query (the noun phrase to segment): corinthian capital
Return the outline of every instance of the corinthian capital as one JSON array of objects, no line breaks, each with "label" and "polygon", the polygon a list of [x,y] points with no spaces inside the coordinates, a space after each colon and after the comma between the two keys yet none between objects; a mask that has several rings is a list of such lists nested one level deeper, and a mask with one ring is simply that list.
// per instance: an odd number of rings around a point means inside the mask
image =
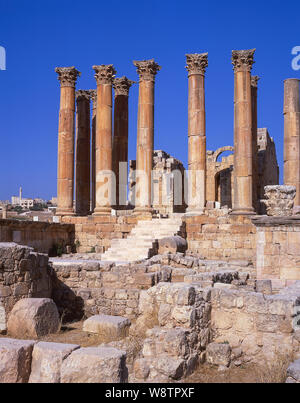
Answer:
[{"label": "corinthian capital", "polygon": [[76,98],[77,102],[80,101],[85,100],[89,101],[91,97],[91,91],[89,90],[80,90],[76,91]]},{"label": "corinthian capital", "polygon": [[93,66],[93,68],[95,71],[95,78],[97,82],[97,84],[112,84],[113,78],[115,77],[116,71],[114,68],[115,67],[111,64],[109,65],[99,65]]},{"label": "corinthian capital", "polygon": [[260,79],[260,77],[258,76],[251,76],[251,86],[255,88],[259,87],[258,86],[258,82]]},{"label": "corinthian capital", "polygon": [[137,68],[137,72],[139,76],[141,81],[146,80],[150,81],[154,81],[157,73],[162,68],[152,59],[150,60],[137,61],[133,61],[133,63]]},{"label": "corinthian capital", "polygon": [[96,90],[92,89],[94,90],[89,90],[91,99],[93,103],[96,102],[97,96],[97,90]]},{"label": "corinthian capital", "polygon": [[75,87],[77,79],[77,77],[81,75],[81,74],[74,66],[72,67],[57,67],[56,66],[55,71],[58,75],[58,79],[60,82],[62,87]]},{"label": "corinthian capital", "polygon": [[203,53],[201,54],[187,54],[186,56],[187,64],[186,69],[188,70],[189,76],[195,74],[197,74],[204,75],[207,67],[208,65],[208,53]]},{"label": "corinthian capital", "polygon": [[128,78],[124,76],[120,78],[115,78],[113,81],[113,87],[115,91],[115,96],[122,95],[128,96],[130,87],[137,82],[128,79]]},{"label": "corinthian capital", "polygon": [[254,54],[256,50],[257,49],[253,49],[249,50],[236,50],[232,51],[232,63],[234,67],[234,72],[240,71],[244,71],[251,72],[252,68],[252,65],[255,63],[254,58]]}]

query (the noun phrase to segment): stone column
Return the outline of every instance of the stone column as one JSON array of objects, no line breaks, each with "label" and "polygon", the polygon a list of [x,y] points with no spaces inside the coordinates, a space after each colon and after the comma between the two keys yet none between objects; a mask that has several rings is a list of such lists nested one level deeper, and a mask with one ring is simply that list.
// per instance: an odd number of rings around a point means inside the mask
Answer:
[{"label": "stone column", "polygon": [[75,175],[75,210],[77,215],[85,216],[89,214],[90,210],[90,92],[88,91],[80,90],[76,92],[77,109],[76,122],[77,129],[76,144]]},{"label": "stone column", "polygon": [[75,86],[77,78],[81,73],[76,70],[75,67],[64,67],[54,69],[58,74],[58,78],[61,84],[60,106],[59,119],[58,148],[58,161],[57,190],[57,215],[74,215],[73,203],[74,191],[74,130],[75,124],[74,120],[75,108]]},{"label": "stone column", "polygon": [[234,187],[233,214],[254,214],[253,201],[253,151],[252,110],[251,87],[251,72],[254,61],[254,55],[255,49],[250,50],[232,51],[232,63],[234,67],[235,76],[234,115]]},{"label": "stone column", "polygon": [[111,215],[111,205],[115,203],[114,197],[115,193],[115,186],[112,169],[112,83],[116,72],[113,65],[101,65],[99,66],[93,66],[97,83],[97,87],[96,136],[96,206],[94,210],[94,215]]},{"label": "stone column", "polygon": [[251,76],[251,88],[252,110],[252,153],[253,183],[253,191],[252,189],[253,205],[254,208],[257,212],[259,203],[258,198],[258,151],[257,128],[258,130],[257,123],[258,119],[257,118],[257,102],[258,82],[260,78],[257,76]]},{"label": "stone column", "polygon": [[201,54],[190,54],[186,55],[187,63],[186,69],[188,70],[188,155],[188,205],[187,214],[191,215],[203,214],[206,202],[206,126],[205,103],[205,72],[208,65],[208,52]]},{"label": "stone column", "polygon": [[7,206],[5,205],[3,205],[2,210],[2,219],[7,219]]},{"label": "stone column", "polygon": [[124,77],[114,79],[113,84],[115,96],[114,105],[114,126],[113,149],[113,169],[116,179],[116,207],[122,206],[126,205],[127,197],[128,155],[128,98],[130,86],[135,83],[124,76]]},{"label": "stone column", "polygon": [[294,205],[295,212],[298,214],[300,211],[300,114],[299,91],[299,86],[300,80],[296,79],[289,79],[284,81],[284,184],[288,186],[296,186],[296,195]]},{"label": "stone column", "polygon": [[151,187],[152,189],[151,177],[153,162],[154,140],[154,91],[155,77],[157,73],[161,68],[152,58],[151,60],[139,61],[133,61],[139,75],[139,93],[138,116],[137,144],[136,167],[136,192],[135,199],[136,203],[135,210],[136,214],[143,213],[152,213],[151,198]]},{"label": "stone column", "polygon": [[93,212],[95,208],[96,198],[96,121],[97,99],[97,91],[95,90],[90,90],[90,93],[92,101],[92,126],[91,147],[91,211]]}]

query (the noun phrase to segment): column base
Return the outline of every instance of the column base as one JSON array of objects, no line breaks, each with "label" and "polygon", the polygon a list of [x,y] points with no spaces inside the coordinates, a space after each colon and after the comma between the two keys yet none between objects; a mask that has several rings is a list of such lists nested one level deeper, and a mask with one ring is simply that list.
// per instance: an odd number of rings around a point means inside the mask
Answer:
[{"label": "column base", "polygon": [[104,207],[97,207],[95,208],[93,213],[91,214],[94,216],[100,216],[107,215],[111,215],[111,211],[112,211],[111,207],[106,207],[102,206]]},{"label": "column base", "polygon": [[193,216],[204,215],[205,213],[205,209],[203,208],[197,208],[193,209],[191,208],[187,208],[185,214],[185,216]]},{"label": "column base", "polygon": [[254,209],[255,208],[235,208],[237,209],[233,209],[233,211],[229,214],[232,215],[256,215],[256,213]]},{"label": "column base", "polygon": [[60,216],[75,216],[75,213],[73,209],[69,209],[65,208],[67,209],[61,208],[63,209],[57,209],[56,213],[55,214],[55,215]]}]

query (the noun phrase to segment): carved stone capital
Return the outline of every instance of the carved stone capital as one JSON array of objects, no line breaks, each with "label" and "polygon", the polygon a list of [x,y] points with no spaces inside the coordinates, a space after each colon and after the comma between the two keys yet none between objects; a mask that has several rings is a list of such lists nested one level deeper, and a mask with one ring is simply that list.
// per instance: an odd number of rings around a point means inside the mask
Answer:
[{"label": "carved stone capital", "polygon": [[267,216],[275,216],[280,217],[285,216],[289,216],[293,215],[293,211],[294,201],[296,194],[296,186],[284,186],[276,185],[274,186],[267,186],[264,188],[265,192],[265,196],[267,199],[261,201],[266,205],[267,211]]},{"label": "carved stone capital", "polygon": [[122,95],[128,96],[130,87],[137,82],[128,79],[128,78],[124,76],[120,78],[115,78],[113,81],[113,87],[115,91],[115,96]]},{"label": "carved stone capital", "polygon": [[91,98],[91,91],[89,90],[78,90],[78,92],[77,90],[75,94],[76,96],[76,100],[77,102],[82,101],[89,101]]},{"label": "carved stone capital", "polygon": [[74,66],[72,67],[57,67],[56,66],[55,71],[58,75],[58,79],[61,83],[61,87],[75,87],[77,79],[77,77],[81,75],[81,74]]},{"label": "carved stone capital", "polygon": [[251,72],[253,64],[255,63],[254,58],[254,54],[256,50],[257,49],[251,49],[249,50],[233,50],[232,53],[232,63],[234,67],[234,72],[240,71],[244,71]]},{"label": "carved stone capital", "polygon": [[134,61],[133,60],[133,64],[137,67],[137,72],[139,76],[141,81],[155,81],[155,77],[158,71],[161,70],[161,66],[160,66],[156,63],[154,59],[150,59],[152,60]]},{"label": "carved stone capital", "polygon": [[113,65],[112,64],[108,65],[96,65],[92,67],[95,71],[95,78],[98,85],[103,84],[112,84],[113,80],[115,76],[116,72]]},{"label": "carved stone capital", "polygon": [[201,54],[188,54],[186,55],[186,59],[187,63],[186,68],[188,71],[188,76],[192,75],[199,74],[204,76],[205,74],[206,69],[208,65],[208,53],[203,53]]},{"label": "carved stone capital", "polygon": [[92,89],[94,90],[89,90],[90,94],[90,97],[93,103],[93,106],[96,105],[97,97],[97,90],[96,90]]},{"label": "carved stone capital", "polygon": [[255,88],[259,87],[258,86],[258,82],[260,79],[260,77],[258,76],[251,76],[251,86]]}]

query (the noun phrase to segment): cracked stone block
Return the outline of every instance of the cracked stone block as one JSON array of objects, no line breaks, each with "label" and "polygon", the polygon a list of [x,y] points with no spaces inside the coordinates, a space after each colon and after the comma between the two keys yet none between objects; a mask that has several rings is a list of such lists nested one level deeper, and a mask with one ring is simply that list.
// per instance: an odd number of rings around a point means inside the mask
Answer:
[{"label": "cracked stone block", "polygon": [[103,337],[106,341],[110,341],[119,340],[128,336],[129,334],[129,328],[131,324],[130,320],[126,318],[118,316],[102,315],[95,315],[86,320],[83,325],[83,330],[87,332],[98,334],[98,335]]}]

